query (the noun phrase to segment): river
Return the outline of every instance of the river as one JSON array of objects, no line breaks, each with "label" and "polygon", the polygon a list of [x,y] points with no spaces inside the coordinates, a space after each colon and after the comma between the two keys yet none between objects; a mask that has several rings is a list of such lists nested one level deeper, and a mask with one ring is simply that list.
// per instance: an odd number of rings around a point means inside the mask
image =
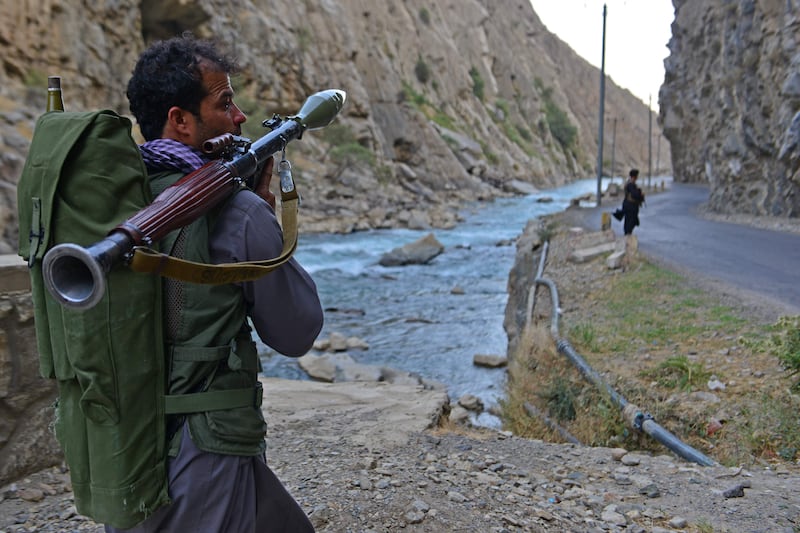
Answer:
[{"label": "river", "polygon": [[[470,206],[462,212],[463,221],[451,229],[418,231],[402,229],[364,231],[347,234],[301,234],[295,257],[315,278],[325,313],[325,326],[319,338],[325,338],[332,332],[359,337],[368,343],[369,350],[352,350],[348,352],[358,363],[390,367],[412,372],[447,385],[451,401],[467,393],[480,397],[487,408],[504,396],[506,371],[473,366],[475,354],[506,355],[507,339],[503,326],[507,294],[507,280],[516,252],[514,241],[530,219],[564,210],[573,198],[597,191],[597,180],[588,179],[525,197],[506,198]],[[427,265],[384,267],[377,263],[384,253],[425,236],[431,232],[445,247],[445,251]],[[309,379],[293,359],[277,355],[264,345],[260,345],[265,375],[294,379]],[[499,420],[485,412],[475,420],[479,425],[498,426]]]}]

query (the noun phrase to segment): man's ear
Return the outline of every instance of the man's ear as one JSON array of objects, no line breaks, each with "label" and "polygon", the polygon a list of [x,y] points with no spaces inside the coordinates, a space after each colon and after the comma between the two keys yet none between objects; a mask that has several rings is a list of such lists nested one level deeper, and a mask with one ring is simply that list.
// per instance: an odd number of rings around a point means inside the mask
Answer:
[{"label": "man's ear", "polygon": [[177,106],[173,106],[168,110],[167,119],[165,126],[164,137],[171,138],[183,142],[192,137],[194,129],[194,116],[187,111]]}]

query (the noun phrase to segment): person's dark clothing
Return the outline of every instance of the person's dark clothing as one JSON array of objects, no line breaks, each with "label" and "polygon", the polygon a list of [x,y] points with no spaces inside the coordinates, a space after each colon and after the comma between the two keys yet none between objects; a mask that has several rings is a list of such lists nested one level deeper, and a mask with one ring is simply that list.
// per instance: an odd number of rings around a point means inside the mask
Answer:
[{"label": "person's dark clothing", "polygon": [[640,206],[644,201],[644,195],[642,191],[633,180],[629,180],[625,186],[625,197],[622,204],[622,209],[615,214],[616,218],[620,219],[624,216],[624,234],[629,235],[633,233],[634,228],[640,224],[638,215]]},{"label": "person's dark clothing", "polygon": [[[180,451],[176,457],[169,459],[168,468],[171,505],[160,508],[145,521],[123,533],[179,533],[186,532],[209,533],[313,533],[314,528],[307,516],[266,463],[263,456],[238,456],[209,453],[199,450],[190,437],[188,427],[184,425]],[[105,533],[119,533],[123,531],[105,525]]]}]

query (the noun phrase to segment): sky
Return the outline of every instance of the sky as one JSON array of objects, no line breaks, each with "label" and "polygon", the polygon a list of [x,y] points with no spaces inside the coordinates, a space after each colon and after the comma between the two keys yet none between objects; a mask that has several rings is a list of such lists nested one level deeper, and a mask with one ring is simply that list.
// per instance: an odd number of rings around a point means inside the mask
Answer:
[{"label": "sky", "polygon": [[664,78],[663,60],[670,54],[667,45],[671,36],[671,25],[674,19],[674,9],[671,0],[530,0],[535,11],[547,29],[569,45],[574,51],[599,69],[603,59],[603,5],[607,7],[605,23],[605,73],[618,85],[628,90],[647,104],[652,96],[652,108],[658,111],[658,92]]}]

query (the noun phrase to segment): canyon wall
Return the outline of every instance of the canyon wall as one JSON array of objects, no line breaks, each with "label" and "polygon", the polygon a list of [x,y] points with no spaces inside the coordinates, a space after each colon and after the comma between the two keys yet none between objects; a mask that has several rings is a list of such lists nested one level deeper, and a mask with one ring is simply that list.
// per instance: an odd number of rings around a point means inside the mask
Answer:
[{"label": "canyon wall", "polygon": [[794,0],[673,0],[675,11],[664,82],[659,95],[660,119],[671,146],[675,180],[685,182],[707,182],[710,188],[709,207],[717,212],[792,217],[800,215],[800,40],[800,3]]},{"label": "canyon wall", "polygon": [[[295,113],[308,95],[322,89],[339,88],[348,92],[347,104],[333,127],[307,134],[288,150],[302,199],[300,231],[351,231],[370,228],[416,226],[446,227],[454,224],[463,203],[560,185],[575,179],[596,177],[599,87],[599,72],[544,27],[526,0],[496,2],[489,0],[396,0],[378,3],[366,0],[275,1],[257,0],[0,0],[0,48],[0,253],[16,253],[16,185],[35,123],[44,108],[47,75],[61,75],[67,110],[109,108],[127,114],[126,83],[138,55],[152,40],[167,38],[188,30],[201,37],[219,39],[237,56],[243,70],[233,81],[237,103],[251,116],[244,133],[253,139],[264,134],[261,119]],[[653,122],[653,148],[658,144],[657,118],[643,102],[610,81],[606,84],[605,173],[610,174],[611,146],[615,140],[615,175],[624,175],[630,166],[648,169],[648,120]],[[659,173],[670,173],[668,143],[662,141]],[[611,117],[621,118],[612,138]]]}]

